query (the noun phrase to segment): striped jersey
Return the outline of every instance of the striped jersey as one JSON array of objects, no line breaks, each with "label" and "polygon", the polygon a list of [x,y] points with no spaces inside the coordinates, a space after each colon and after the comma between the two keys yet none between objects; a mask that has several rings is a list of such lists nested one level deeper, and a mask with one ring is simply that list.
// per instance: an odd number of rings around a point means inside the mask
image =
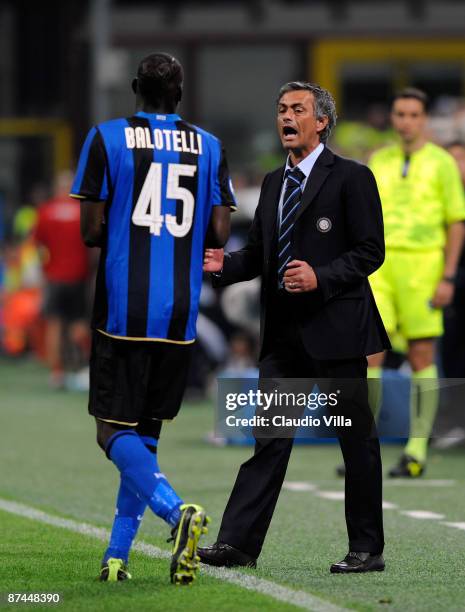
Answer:
[{"label": "striped jersey", "polygon": [[219,140],[209,133],[184,121],[176,114],[157,114],[138,112],[134,116],[108,121],[91,128],[82,149],[70,196],[88,200],[87,205],[92,206],[92,201],[105,201],[105,236],[97,278],[92,326],[112,336],[128,339],[149,339],[179,343],[189,343],[195,340],[202,276],[204,242],[213,206],[220,205],[235,208],[235,200],[224,151]]}]

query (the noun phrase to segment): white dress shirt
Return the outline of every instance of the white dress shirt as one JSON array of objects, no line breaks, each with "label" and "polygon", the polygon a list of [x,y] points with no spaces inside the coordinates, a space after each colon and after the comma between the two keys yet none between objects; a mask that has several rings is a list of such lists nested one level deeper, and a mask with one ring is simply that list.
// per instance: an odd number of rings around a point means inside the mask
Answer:
[{"label": "white dress shirt", "polygon": [[[302,181],[301,190],[304,191],[307,180],[316,161],[324,149],[324,144],[320,143],[315,149],[296,166],[302,171],[305,176],[304,180]],[[278,214],[279,226],[282,218],[282,209],[283,201],[287,180],[284,180],[282,186],[278,208]],[[294,169],[290,162],[290,158],[288,156],[286,163],[285,171]]]}]

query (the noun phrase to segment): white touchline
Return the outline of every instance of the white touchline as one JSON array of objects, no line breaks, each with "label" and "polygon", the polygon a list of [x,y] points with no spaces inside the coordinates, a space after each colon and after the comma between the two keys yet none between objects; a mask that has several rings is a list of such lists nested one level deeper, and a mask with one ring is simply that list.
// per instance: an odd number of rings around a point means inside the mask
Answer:
[{"label": "white touchline", "polygon": [[463,530],[465,531],[465,522],[443,522],[440,524],[446,525],[446,526],[458,529]]},{"label": "white touchline", "polygon": [[387,509],[398,509],[398,505],[395,504],[387,501],[383,500],[382,504],[382,508],[386,510]]},{"label": "white touchline", "polygon": [[[304,591],[296,591],[273,582],[230,569],[202,566],[200,572],[249,590],[263,594],[272,598],[312,612],[349,612],[347,608],[342,608]],[[109,539],[110,533],[107,529],[96,527],[90,524],[76,521],[49,514],[30,506],[0,498],[0,509],[10,513],[53,526],[66,529],[73,532],[105,541]],[[133,550],[154,558],[170,558],[170,553],[151,544],[140,541],[133,546]]]},{"label": "white touchline", "polygon": [[283,487],[285,489],[293,491],[314,491],[317,487],[313,483],[307,482],[292,481],[294,482],[287,481],[289,482],[284,482]]},{"label": "white touchline", "polygon": [[422,480],[420,479],[416,480],[408,479],[404,480],[400,479],[394,479],[390,480],[384,480],[383,487],[407,487],[405,488],[414,487],[412,488],[419,487],[419,488],[426,487],[448,487],[456,485],[456,481],[451,479],[426,479]]},{"label": "white touchline", "polygon": [[[283,483],[283,488],[290,491],[301,492],[311,492],[318,497],[334,501],[342,501],[345,499],[345,495],[344,491],[339,491],[319,490],[317,486],[314,483],[302,481],[287,481]],[[398,507],[396,504],[383,500],[383,509],[397,509]]]},{"label": "white touchline", "polygon": [[[426,510],[415,510],[405,511],[400,509],[397,504],[383,500],[383,510],[397,510],[401,515],[420,520],[439,520],[441,525],[458,529],[465,531],[465,522],[451,522],[443,521],[445,515]],[[333,501],[343,501],[345,497],[344,491],[339,491],[319,490],[317,486],[313,483],[302,481],[292,482],[294,481],[286,481],[283,486],[286,490],[297,492],[310,492],[317,497]],[[447,486],[456,482],[452,480],[447,481],[438,480],[436,481],[423,481],[426,482],[436,483],[435,486]]]},{"label": "white touchline", "polygon": [[410,511],[400,511],[400,514],[413,518],[423,520],[427,519],[432,520],[441,520],[445,518],[445,515],[429,511],[419,510],[414,510]]},{"label": "white touchline", "polygon": [[345,499],[345,495],[344,491],[314,491],[316,496],[321,498],[330,500],[341,501]]},{"label": "white touchline", "polygon": [[[408,488],[411,487],[415,488],[430,487],[450,487],[456,485],[456,480],[448,479],[449,480],[444,479],[408,480],[397,479],[389,480],[385,479],[383,482],[383,488],[390,487],[404,487]],[[316,484],[306,481],[285,481],[283,485],[284,489],[295,491],[312,491],[318,488]],[[325,481],[327,485],[330,481]]]}]

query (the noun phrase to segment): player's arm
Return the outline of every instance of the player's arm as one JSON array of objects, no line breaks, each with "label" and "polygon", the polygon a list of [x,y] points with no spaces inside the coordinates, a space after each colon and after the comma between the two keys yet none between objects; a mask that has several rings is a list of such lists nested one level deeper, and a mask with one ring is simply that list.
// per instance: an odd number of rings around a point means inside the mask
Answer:
[{"label": "player's arm", "polygon": [[444,250],[445,258],[445,263],[443,276],[439,282],[432,300],[433,307],[438,308],[443,308],[451,303],[454,295],[454,288],[455,278],[465,236],[465,227],[462,221],[458,221],[450,224],[447,230],[446,242]]},{"label": "player's arm", "polygon": [[106,202],[109,196],[110,173],[107,162],[107,157],[104,140],[99,129],[94,127],[90,131],[82,148],[77,169],[70,196],[79,199],[81,203],[80,209],[81,221],[81,236],[87,247],[102,247],[105,231],[104,218]]},{"label": "player's arm", "polygon": [[229,238],[230,232],[230,214],[232,210],[236,210],[236,202],[231,180],[225,151],[220,141],[216,141],[215,145],[217,154],[212,156],[212,177],[214,177],[211,196],[212,204],[212,210],[205,240],[205,247],[208,249],[221,249],[225,245]]},{"label": "player's arm", "polygon": [[[238,282],[250,280],[262,274],[263,264],[263,243],[261,213],[264,203],[265,185],[268,179],[267,174],[263,181],[258,205],[249,231],[246,245],[238,251],[230,253],[224,253],[223,249],[206,249],[204,260],[204,271],[214,273],[213,286],[217,287],[229,285]],[[234,195],[230,189],[232,197],[229,201],[231,210],[235,210],[235,204]],[[228,183],[223,181],[224,186],[230,184],[228,176]]]},{"label": "player's arm", "polygon": [[445,221],[447,225],[446,243],[444,249],[445,262],[443,275],[437,287],[432,300],[432,305],[437,308],[443,308],[452,302],[454,294],[454,283],[458,265],[464,242],[465,234],[465,228],[463,222],[465,218],[465,205],[463,189],[460,176],[454,160],[448,159],[440,173],[440,176],[444,206]]},{"label": "player's arm", "polygon": [[445,249],[445,257],[444,278],[455,277],[465,237],[465,226],[462,220],[449,225],[447,232],[447,235]]},{"label": "player's arm", "polygon": [[240,250],[230,253],[224,253],[222,249],[218,250],[206,249],[204,264],[204,270],[208,272],[219,272],[221,269],[221,275],[213,278],[213,285],[216,287],[229,285],[238,282],[249,280],[261,275],[263,266],[263,242],[261,216],[261,212],[262,196],[257,207],[252,224],[248,233],[248,237],[246,245]]},{"label": "player's arm", "polygon": [[104,231],[104,221],[105,201],[99,201],[97,202],[85,200],[81,202],[80,211],[80,222],[81,236],[86,246],[91,247],[100,247],[103,245]]},{"label": "player's arm", "polygon": [[218,249],[223,248],[229,238],[230,232],[230,224],[231,210],[230,206],[214,206],[212,212],[209,225],[206,236],[205,243],[205,248]]}]

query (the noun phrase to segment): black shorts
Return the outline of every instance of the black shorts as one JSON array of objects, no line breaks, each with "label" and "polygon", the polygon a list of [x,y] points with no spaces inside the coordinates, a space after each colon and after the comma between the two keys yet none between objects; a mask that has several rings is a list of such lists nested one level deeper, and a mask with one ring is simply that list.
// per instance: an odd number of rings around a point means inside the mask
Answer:
[{"label": "black shorts", "polygon": [[49,282],[45,291],[45,297],[43,309],[43,313],[45,317],[56,317],[70,322],[86,318],[86,284],[82,282],[76,283],[67,283]]},{"label": "black shorts", "polygon": [[105,421],[135,426],[142,420],[154,420],[173,419],[179,412],[187,381],[192,345],[176,344],[152,341],[134,341],[112,338],[94,330],[90,362],[90,381],[89,410],[90,414]]}]

